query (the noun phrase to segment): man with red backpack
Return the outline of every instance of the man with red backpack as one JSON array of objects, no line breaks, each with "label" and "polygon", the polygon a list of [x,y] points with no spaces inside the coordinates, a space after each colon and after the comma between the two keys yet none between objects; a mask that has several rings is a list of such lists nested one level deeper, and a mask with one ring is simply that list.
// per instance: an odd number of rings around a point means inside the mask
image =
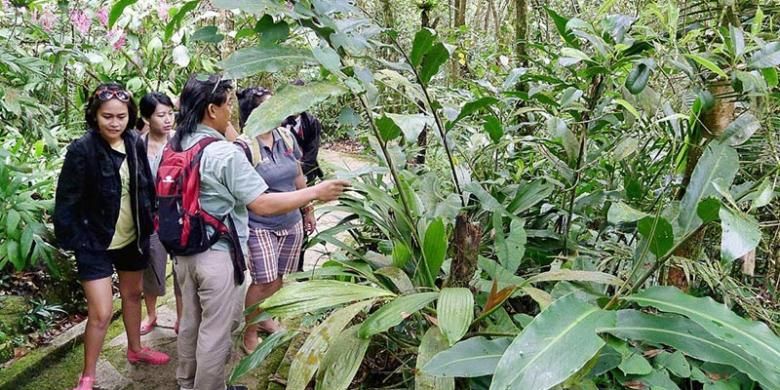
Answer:
[{"label": "man with red backpack", "polygon": [[[259,215],[276,215],[296,210],[314,200],[328,201],[336,199],[350,183],[342,180],[329,180],[305,189],[286,193],[266,193],[267,186],[248,160],[243,150],[225,139],[232,111],[232,82],[216,75],[206,77],[194,76],[189,79],[181,94],[179,119],[176,134],[169,142],[163,154],[157,178],[159,229],[160,239],[176,257],[175,267],[182,292],[183,311],[179,330],[177,380],[181,389],[221,390],[225,388],[225,366],[230,356],[232,331],[237,330],[242,310],[241,288],[245,269],[244,257],[248,234],[248,209]],[[236,390],[244,387],[232,386]]]}]

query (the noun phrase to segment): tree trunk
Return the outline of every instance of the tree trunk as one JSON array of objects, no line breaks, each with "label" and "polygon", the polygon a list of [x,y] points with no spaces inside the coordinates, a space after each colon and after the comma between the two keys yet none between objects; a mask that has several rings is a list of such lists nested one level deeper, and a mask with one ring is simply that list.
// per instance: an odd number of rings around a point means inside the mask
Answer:
[{"label": "tree trunk", "polygon": [[447,287],[468,287],[477,269],[477,264],[480,244],[482,236],[482,231],[479,225],[470,222],[468,217],[465,213],[459,215],[456,219],[455,230],[453,240],[453,245],[455,252],[451,265],[449,277],[444,285]]},{"label": "tree trunk", "polygon": [[528,25],[527,21],[528,13],[528,7],[527,0],[515,0],[515,21],[514,25],[515,33],[515,59],[518,66],[527,67],[528,63],[527,48],[527,41]]},{"label": "tree trunk", "polygon": [[[459,35],[458,31],[459,27],[465,25],[465,16],[466,12],[467,0],[455,0],[455,23],[454,27],[456,31],[456,35]],[[451,80],[459,80],[461,72],[460,71],[459,54],[463,48],[457,47],[450,60],[451,68],[451,75],[450,73]]]}]

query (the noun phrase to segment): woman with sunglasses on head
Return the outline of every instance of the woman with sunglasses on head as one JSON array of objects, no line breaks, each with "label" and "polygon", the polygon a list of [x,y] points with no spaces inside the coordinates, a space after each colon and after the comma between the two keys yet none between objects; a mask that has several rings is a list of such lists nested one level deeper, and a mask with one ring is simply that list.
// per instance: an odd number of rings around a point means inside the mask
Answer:
[{"label": "woman with sunglasses on head", "polygon": [[131,129],[136,123],[137,109],[130,93],[117,83],[106,83],[100,85],[89,97],[84,119],[89,127],[84,135],[69,145],[59,178],[56,192],[54,218],[55,233],[61,248],[75,251],[78,273],[87,299],[88,317],[84,341],[84,365],[77,390],[92,389],[95,381],[96,365],[113,311],[112,276],[115,268],[119,277],[119,288],[122,304],[122,313],[128,341],[127,360],[132,363],[165,364],[170,360],[168,354],[141,347],[140,337],[142,274],[148,264],[149,250],[149,237],[153,230],[152,216],[154,196],[153,184],[145,148]]},{"label": "woman with sunglasses on head", "polygon": [[[141,136],[148,158],[152,173],[152,178],[156,177],[157,169],[163,148],[173,135],[174,115],[174,102],[166,95],[159,92],[153,92],[145,95],[140,101],[139,105],[141,116],[138,127],[147,129]],[[153,233],[150,237],[150,262],[143,276],[143,289],[144,301],[146,305],[147,317],[141,324],[141,336],[149,333],[157,326],[157,314],[156,310],[157,298],[166,294],[165,272],[168,255],[157,234]],[[179,319],[181,315],[181,292],[176,281],[176,276],[174,272],[174,292],[177,316],[174,325],[174,332],[178,334]]]}]

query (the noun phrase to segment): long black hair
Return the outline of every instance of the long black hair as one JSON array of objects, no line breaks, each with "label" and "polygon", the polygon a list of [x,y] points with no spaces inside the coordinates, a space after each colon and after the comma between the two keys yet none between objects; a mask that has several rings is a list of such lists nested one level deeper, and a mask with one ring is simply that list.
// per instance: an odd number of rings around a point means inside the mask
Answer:
[{"label": "long black hair", "polygon": [[243,129],[252,111],[261,104],[273,93],[270,90],[262,87],[250,87],[237,92],[237,96],[239,105],[239,127]]},{"label": "long black hair", "polygon": [[214,104],[220,106],[227,102],[230,92],[233,88],[232,81],[224,79],[218,74],[208,76],[194,75],[189,78],[182,91],[180,98],[180,109],[176,119],[177,124],[176,133],[169,142],[174,150],[178,151],[182,151],[181,142],[183,137],[193,133],[198,125],[203,119],[209,104]]},{"label": "long black hair", "polygon": [[139,131],[144,128],[145,124],[141,118],[149,119],[154,113],[158,105],[164,105],[171,108],[175,107],[172,101],[166,94],[159,92],[150,92],[143,96],[139,102],[140,117],[136,126]]},{"label": "long black hair", "polygon": [[98,85],[88,98],[87,106],[85,112],[85,121],[90,129],[98,130],[97,113],[100,108],[105,101],[100,99],[98,96],[98,91],[106,90],[113,91],[123,92],[130,98],[125,103],[128,110],[128,123],[124,131],[129,131],[133,129],[137,121],[138,110],[130,92],[125,89],[123,85],[115,82],[109,82]]}]

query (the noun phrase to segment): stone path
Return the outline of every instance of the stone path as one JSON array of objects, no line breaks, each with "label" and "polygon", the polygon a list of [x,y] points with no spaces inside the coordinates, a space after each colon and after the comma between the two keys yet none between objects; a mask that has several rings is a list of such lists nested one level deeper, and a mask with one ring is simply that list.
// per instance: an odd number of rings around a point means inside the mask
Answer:
[{"label": "stone path", "polygon": [[[168,294],[158,301],[158,326],[150,333],[142,337],[142,343],[168,353],[171,357],[171,362],[165,366],[132,365],[128,363],[125,357],[127,342],[124,333],[107,342],[98,365],[98,388],[109,390],[176,389],[175,373],[176,363],[176,338],[173,329],[175,318],[175,302],[173,296],[172,282],[169,277]],[[326,171],[335,173],[337,177],[360,169],[368,164],[364,161],[351,155],[323,149],[320,153],[319,159]],[[318,245],[306,251],[304,262],[304,269],[311,269],[322,263],[334,249],[331,245]],[[319,206],[316,214],[318,218],[318,230],[323,230],[336,225],[346,214],[342,212],[324,212]],[[258,378],[248,375],[240,382],[252,389],[257,387]],[[234,352],[229,369],[242,357],[238,352]]]}]

